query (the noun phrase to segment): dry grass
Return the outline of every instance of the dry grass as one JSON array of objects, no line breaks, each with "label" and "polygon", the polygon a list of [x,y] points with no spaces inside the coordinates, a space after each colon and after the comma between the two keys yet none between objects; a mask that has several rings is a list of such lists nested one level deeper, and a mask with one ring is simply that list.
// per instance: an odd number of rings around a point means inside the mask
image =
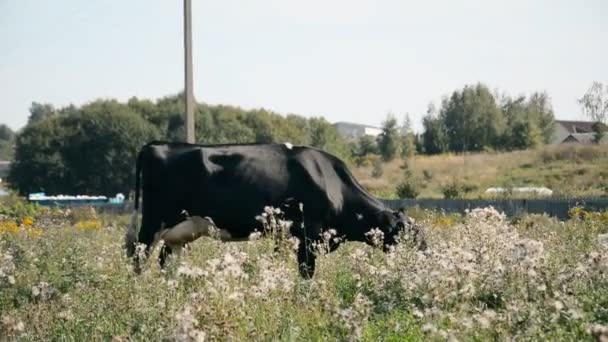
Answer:
[{"label": "dry grass", "polygon": [[[407,161],[407,167],[418,180],[421,188],[420,198],[442,198],[442,188],[454,182],[472,187],[472,191],[463,196],[468,198],[483,197],[483,193],[488,187],[531,186],[544,186],[554,190],[554,196],[600,196],[608,194],[608,146],[593,146],[561,145],[559,146],[548,146],[534,150],[518,151],[503,153],[493,153],[489,152],[466,154],[447,154],[432,156],[415,156]],[[406,169],[404,160],[395,160],[383,166],[383,176],[377,179],[371,178],[372,166],[354,168],[353,172],[365,187],[377,195],[384,197],[394,196],[395,187],[402,179]],[[425,170],[433,175],[429,180],[424,175]]]}]

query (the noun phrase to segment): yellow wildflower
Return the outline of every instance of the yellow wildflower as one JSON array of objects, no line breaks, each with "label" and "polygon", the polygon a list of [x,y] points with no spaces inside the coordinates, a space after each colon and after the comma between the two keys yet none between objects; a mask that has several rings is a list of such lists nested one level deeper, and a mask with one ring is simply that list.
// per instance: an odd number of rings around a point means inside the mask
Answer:
[{"label": "yellow wildflower", "polygon": [[10,233],[15,234],[19,232],[19,226],[13,221],[6,220],[4,221],[0,221],[0,233]]},{"label": "yellow wildflower", "polygon": [[101,229],[101,222],[97,219],[90,219],[88,220],[80,221],[75,224],[76,229],[85,231],[88,230],[97,230]]},{"label": "yellow wildflower", "polygon": [[27,236],[31,238],[36,238],[40,237],[43,233],[43,229],[36,227],[31,227],[26,230],[26,232]]},{"label": "yellow wildflower", "polygon": [[23,218],[22,223],[23,225],[28,227],[33,225],[34,222],[32,218],[28,217],[24,217],[26,218]]}]

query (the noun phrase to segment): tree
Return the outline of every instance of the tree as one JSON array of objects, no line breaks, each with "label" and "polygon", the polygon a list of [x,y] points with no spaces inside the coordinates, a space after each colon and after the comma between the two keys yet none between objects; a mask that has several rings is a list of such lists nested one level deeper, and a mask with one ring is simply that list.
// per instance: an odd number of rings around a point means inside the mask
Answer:
[{"label": "tree", "polygon": [[376,142],[375,142],[373,137],[369,135],[363,135],[358,139],[356,149],[353,153],[357,156],[362,156],[360,157],[370,154],[376,154],[377,152],[377,147]]},{"label": "tree", "polygon": [[401,136],[401,157],[406,158],[410,157],[416,153],[416,138],[412,130],[411,120],[409,114],[406,114],[402,125],[400,134]]},{"label": "tree", "polygon": [[57,114],[54,108],[51,104],[43,104],[36,102],[32,102],[29,110],[31,115],[28,118],[28,124],[35,123],[47,119]]},{"label": "tree", "polygon": [[508,137],[509,144],[511,148],[520,150],[537,147],[543,143],[543,136],[542,132],[538,127],[534,121],[530,120],[518,120],[513,124]]},{"label": "tree", "polygon": [[145,143],[158,137],[158,131],[127,106],[113,101],[96,101],[79,109],[75,114],[63,116],[56,116],[26,126],[17,138],[14,162],[10,170],[9,183],[22,194],[43,191],[54,194],[66,193],[73,194],[99,194],[112,196],[119,192],[127,193],[133,189],[134,163],[137,151]]},{"label": "tree", "polygon": [[12,140],[14,136],[14,132],[11,129],[11,128],[4,124],[0,124],[0,141],[8,141]]},{"label": "tree", "polygon": [[8,160],[12,159],[13,149],[13,141],[15,133],[8,126],[4,124],[0,124],[0,160]]},{"label": "tree", "polygon": [[540,131],[542,138],[542,142],[546,143],[550,143],[554,133],[555,118],[550,99],[546,92],[541,93],[537,92],[530,95],[527,104],[528,118],[535,121],[534,122]]},{"label": "tree", "polygon": [[321,117],[314,117],[309,119],[309,125],[311,133],[311,146],[319,148],[329,152],[347,161],[350,159],[350,155],[348,145],[342,136],[338,132],[334,126]]},{"label": "tree", "polygon": [[505,129],[504,119],[502,113],[495,100],[494,96],[486,86],[482,84],[477,84],[472,86],[468,85],[461,91],[457,91],[453,92],[450,98],[445,98],[442,102],[442,106],[440,110],[440,117],[446,129],[450,150],[458,152],[469,151],[478,151],[488,147],[494,148],[498,146],[502,135]]},{"label": "tree", "polygon": [[399,133],[397,121],[393,114],[389,113],[386,118],[382,125],[382,133],[378,137],[378,145],[379,151],[381,156],[384,161],[390,161],[394,159],[397,155],[399,153],[400,145]]},{"label": "tree", "polygon": [[448,136],[446,132],[446,129],[441,118],[437,117],[435,107],[432,103],[428,105],[427,113],[423,118],[423,123],[424,131],[422,135],[422,143],[423,149],[426,154],[439,154],[448,151]]},{"label": "tree", "polygon": [[608,86],[604,87],[603,83],[597,82],[593,82],[591,86],[587,91],[583,97],[578,100],[578,102],[581,106],[583,113],[594,121],[601,124],[594,125],[595,137],[596,142],[600,141],[605,133],[604,126],[607,122],[608,112]]}]

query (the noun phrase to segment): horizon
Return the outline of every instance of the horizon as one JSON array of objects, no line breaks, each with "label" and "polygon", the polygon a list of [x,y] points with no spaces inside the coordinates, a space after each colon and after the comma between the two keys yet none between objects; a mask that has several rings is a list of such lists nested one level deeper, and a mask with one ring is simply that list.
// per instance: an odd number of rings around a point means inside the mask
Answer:
[{"label": "horizon", "polygon": [[[254,3],[231,0],[218,4],[196,2],[192,3],[194,80],[194,94],[197,102],[212,105],[228,105],[247,109],[263,108],[283,115],[322,116],[332,123],[343,121],[378,127],[390,111],[400,120],[409,112],[415,131],[421,131],[421,120],[430,101],[439,106],[442,97],[471,84],[480,83],[511,96],[528,95],[536,91],[546,91],[551,99],[556,120],[591,120],[582,114],[577,101],[594,81],[608,82],[608,47],[600,42],[608,34],[608,25],[603,18],[608,5],[600,0],[577,3],[544,0],[531,3],[521,0],[505,3],[432,1],[424,4],[393,1],[336,1],[329,4],[316,0],[303,4],[288,4],[275,0],[266,0]],[[110,0],[83,3],[75,0],[43,5],[31,0],[0,3],[0,38],[4,52],[0,57],[0,78],[3,82],[0,122],[17,131],[26,124],[31,102],[49,103],[56,107],[77,106],[99,99],[111,98],[125,103],[132,96],[153,100],[178,93],[183,89],[182,3],[137,0],[126,3]]]}]

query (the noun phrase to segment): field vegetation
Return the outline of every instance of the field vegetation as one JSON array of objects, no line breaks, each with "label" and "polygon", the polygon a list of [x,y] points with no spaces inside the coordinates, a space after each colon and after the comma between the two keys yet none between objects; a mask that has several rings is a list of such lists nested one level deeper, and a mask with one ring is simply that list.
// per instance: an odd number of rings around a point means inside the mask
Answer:
[{"label": "field vegetation", "polygon": [[[554,146],[550,145],[528,150],[498,153],[494,152],[486,152],[459,154],[448,153],[437,155],[418,155],[405,159],[397,159],[381,165],[382,177],[373,177],[376,156],[372,156],[358,167],[353,167],[353,172],[366,188],[378,196],[387,198],[398,197],[396,185],[407,181],[415,184],[419,192],[417,198],[444,198],[446,189],[453,187],[459,192],[457,197],[472,198],[489,197],[483,193],[490,187],[502,187],[507,188],[532,186],[553,189],[553,197],[570,196],[608,196],[608,148],[604,145],[591,145],[565,144]],[[518,194],[508,194],[510,198]]]},{"label": "field vegetation", "polygon": [[[425,252],[416,252],[405,240],[389,253],[352,241],[328,255],[320,245],[317,274],[308,282],[299,278],[292,249],[294,241],[285,240],[275,255],[273,240],[255,235],[245,243],[224,243],[208,238],[198,239],[181,260],[172,260],[163,272],[151,260],[137,276],[124,253],[123,240],[128,218],[114,215],[101,215],[87,208],[68,210],[38,208],[12,199],[0,205],[0,336],[12,340],[172,340],[187,341],[220,340],[252,341],[271,340],[455,341],[518,340],[592,340],[608,332],[608,243],[608,213],[591,213],[575,208],[569,221],[561,222],[545,216],[527,216],[509,219],[491,208],[478,209],[461,216],[413,210],[409,213],[424,229],[430,248]],[[325,239],[340,238],[327,231]]]}]

